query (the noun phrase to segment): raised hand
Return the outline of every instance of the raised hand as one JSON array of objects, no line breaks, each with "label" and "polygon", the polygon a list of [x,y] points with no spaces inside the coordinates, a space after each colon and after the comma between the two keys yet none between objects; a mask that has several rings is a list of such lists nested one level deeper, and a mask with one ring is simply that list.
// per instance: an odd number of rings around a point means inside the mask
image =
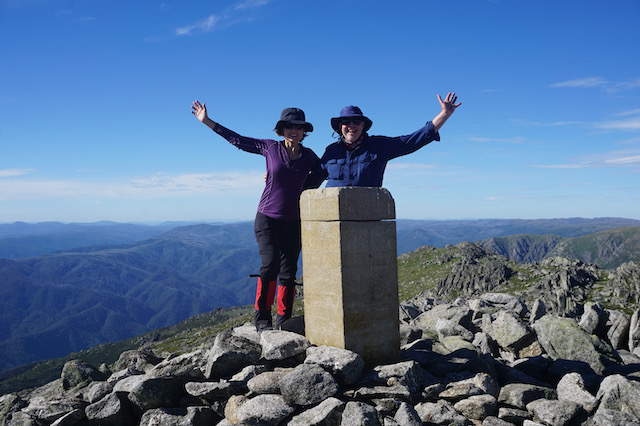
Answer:
[{"label": "raised hand", "polygon": [[201,104],[198,100],[195,100],[192,105],[191,109],[191,113],[197,117],[199,121],[200,121],[204,123],[208,118],[206,106],[205,102]]},{"label": "raised hand", "polygon": [[449,114],[449,115],[453,113],[457,107],[461,106],[461,102],[456,105],[457,97],[454,92],[449,92],[446,97],[444,101],[442,99],[439,94],[437,96],[442,110]]}]

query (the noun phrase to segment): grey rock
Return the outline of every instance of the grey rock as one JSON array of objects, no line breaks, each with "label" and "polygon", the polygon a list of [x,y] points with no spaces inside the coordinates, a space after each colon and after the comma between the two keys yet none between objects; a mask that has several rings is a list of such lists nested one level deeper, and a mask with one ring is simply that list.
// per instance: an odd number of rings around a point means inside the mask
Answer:
[{"label": "grey rock", "polygon": [[486,416],[482,422],[482,426],[514,426],[514,423],[511,423],[494,416]]},{"label": "grey rock", "polygon": [[6,418],[5,426],[43,426],[47,424],[43,421],[33,417],[23,412],[19,411],[11,414]]},{"label": "grey rock", "polygon": [[636,426],[640,424],[638,421],[637,417],[632,414],[618,410],[604,409],[599,409],[587,422],[583,423],[586,426]]},{"label": "grey rock", "polygon": [[113,391],[113,386],[109,383],[105,381],[97,381],[99,382],[94,382],[90,385],[88,387],[85,393],[85,400],[90,403],[94,403],[103,398],[107,395]]},{"label": "grey rock", "polygon": [[349,401],[345,406],[342,415],[341,422],[340,424],[345,426],[350,425],[375,426],[380,425],[375,408],[372,406],[362,402]]},{"label": "grey rock", "polygon": [[121,381],[129,377],[136,376],[141,376],[145,374],[144,371],[137,369],[133,367],[128,367],[113,373],[108,377],[107,381],[112,387],[116,383]]},{"label": "grey rock", "polygon": [[209,426],[218,422],[220,418],[209,406],[191,406],[184,408],[161,408],[149,410],[143,414],[139,424],[141,426]]},{"label": "grey rock", "polygon": [[355,399],[359,400],[388,399],[393,399],[403,401],[411,401],[412,397],[412,394],[408,387],[401,385],[393,385],[391,386],[367,386],[361,387],[351,393],[352,392],[346,392],[349,394]]},{"label": "grey rock", "polygon": [[[640,424],[640,357],[626,349],[632,337],[626,330],[629,317],[619,311],[607,310],[606,334],[602,331],[601,306],[586,304],[583,316],[580,293],[585,291],[570,286],[587,283],[590,278],[570,275],[580,269],[573,263],[557,259],[549,262],[549,268],[566,268],[553,288],[559,298],[555,303],[539,296],[556,313],[561,305],[571,313],[581,312],[581,326],[575,317],[562,318],[551,312],[539,318],[542,309],[533,307],[530,314],[519,298],[494,294],[469,300],[459,298],[449,304],[419,295],[404,308],[406,340],[401,349],[402,362],[365,368],[360,355],[344,349],[311,346],[303,336],[276,329],[258,334],[251,325],[219,333],[209,351],[200,350],[159,360],[146,351],[124,353],[107,381],[67,374],[44,386],[0,397],[0,425],[177,425],[248,425],[252,424],[315,425],[354,424],[415,425],[419,424],[521,426],[566,424],[582,426]],[[74,369],[85,364],[78,361],[68,365]],[[473,342],[468,342],[469,332],[475,332]],[[488,332],[501,339],[501,347]],[[582,266],[584,274],[591,274],[586,266]]]},{"label": "grey rock", "polygon": [[103,373],[91,365],[78,359],[68,361],[64,364],[61,375],[63,389],[67,390],[85,386],[94,381],[101,381],[106,379]]},{"label": "grey rock", "polygon": [[532,332],[526,324],[522,321],[518,315],[510,311],[501,311],[490,318],[486,313],[483,317],[483,331],[489,334],[494,341],[502,348],[513,352],[522,348],[532,337]]},{"label": "grey rock", "polygon": [[114,364],[112,370],[115,372],[128,368],[132,368],[139,371],[146,372],[150,370],[162,360],[149,351],[131,350],[122,353]]},{"label": "grey rock", "polygon": [[287,403],[291,405],[296,405],[307,406],[316,404],[323,400],[336,394],[339,390],[339,386],[333,377],[320,366],[312,364],[301,364],[296,367],[288,374],[283,377],[280,381],[280,387],[281,393]]},{"label": "grey rock", "polygon": [[392,399],[402,401],[412,401],[412,396],[411,391],[406,386],[400,385],[395,385],[391,386],[364,386],[359,388],[352,392],[346,392],[346,394],[357,400]]},{"label": "grey rock", "polygon": [[404,426],[421,426],[422,422],[418,413],[415,408],[403,401],[396,413],[394,417],[394,421],[398,424]]},{"label": "grey rock", "polygon": [[580,405],[571,401],[564,401],[543,399],[539,399],[528,403],[526,408],[534,414],[534,420],[539,419],[542,423],[552,425],[562,426],[570,424],[578,415],[580,411]]},{"label": "grey rock", "polygon": [[594,334],[600,337],[606,337],[606,326],[608,318],[608,313],[600,303],[595,303],[589,302],[584,305],[584,311],[579,321],[579,325],[583,330],[589,334]]},{"label": "grey rock", "polygon": [[621,349],[617,351],[617,352],[621,359],[624,365],[627,365],[640,364],[640,357],[634,354],[633,354],[626,350],[622,349]]},{"label": "grey rock", "polygon": [[406,323],[418,316],[422,311],[420,308],[410,301],[405,301],[400,303],[399,308],[400,318],[401,322],[405,322]]},{"label": "grey rock", "polygon": [[329,397],[316,406],[305,411],[293,417],[290,421],[285,424],[288,426],[327,426],[340,425],[343,411],[346,404],[342,401],[333,397]]},{"label": "grey rock", "polygon": [[520,303],[519,299],[515,296],[505,293],[492,293],[483,293],[480,297],[481,300],[493,305],[516,305]]},{"label": "grey rock", "polygon": [[466,339],[461,336],[446,336],[438,343],[445,349],[438,352],[445,355],[453,353],[460,350],[464,350],[475,351],[475,347],[470,341]]},{"label": "grey rock", "polygon": [[235,374],[247,366],[256,363],[261,355],[262,347],[258,343],[243,337],[234,335],[232,330],[225,330],[217,335],[213,346],[207,355],[207,361],[204,373],[206,378],[210,379],[227,378]]},{"label": "grey rock", "polygon": [[134,386],[135,386],[139,383],[147,379],[149,377],[145,375],[133,375],[135,376],[130,376],[118,381],[113,384],[113,392],[124,393],[128,394]]},{"label": "grey rock", "polygon": [[290,373],[293,369],[277,369],[274,371],[268,371],[260,374],[254,377],[247,382],[247,386],[249,390],[257,394],[280,394],[280,380],[286,375]]},{"label": "grey rock", "polygon": [[494,356],[498,354],[498,348],[497,344],[491,337],[488,333],[483,332],[479,332],[475,334],[472,344],[477,349],[479,353],[484,354],[488,354]]},{"label": "grey rock", "polygon": [[260,343],[260,335],[257,331],[255,325],[249,323],[233,329],[233,334],[250,340],[256,343]]},{"label": "grey rock", "polygon": [[530,312],[530,323],[532,324],[536,321],[544,316],[547,312],[546,306],[542,300],[538,298],[534,302]]},{"label": "grey rock", "polygon": [[634,416],[640,424],[640,382],[630,380],[620,375],[613,375],[605,378],[602,382],[596,396],[600,403],[596,412],[599,413],[603,410],[614,410],[625,412]]},{"label": "grey rock", "polygon": [[237,373],[230,378],[231,381],[242,382],[246,383],[252,378],[268,370],[264,365],[249,365],[241,370],[241,371]]},{"label": "grey rock", "polygon": [[450,304],[443,304],[439,305],[436,305],[431,309],[421,314],[413,320],[410,324],[426,332],[436,333],[436,324],[439,319],[447,319],[466,328],[470,326],[471,322],[472,312],[468,307],[455,306]]},{"label": "grey rock", "polygon": [[454,408],[462,415],[469,419],[476,420],[483,420],[488,416],[493,416],[497,415],[498,409],[498,405],[495,397],[487,394],[480,395],[475,395],[459,401],[454,404]]},{"label": "grey rock", "polygon": [[636,310],[633,314],[630,321],[629,332],[629,351],[634,352],[636,348],[640,347],[640,310]]},{"label": "grey rock", "polygon": [[578,373],[574,372],[566,375],[560,380],[556,388],[558,400],[563,401],[563,400],[575,402],[581,406],[586,412],[591,413],[595,410],[598,404],[596,397],[589,393],[585,388],[583,377]]},{"label": "grey rock", "polygon": [[460,325],[449,319],[439,318],[436,322],[435,326],[435,330],[438,335],[439,340],[442,341],[446,337],[453,336],[457,336],[461,337],[465,340],[469,341],[473,340],[474,334],[470,331]]},{"label": "grey rock", "polygon": [[181,398],[185,393],[184,387],[186,382],[183,378],[169,377],[144,377],[146,378],[138,382],[131,388],[127,396],[132,404],[141,414],[150,409],[168,407],[174,407],[179,406],[179,402]]},{"label": "grey rock", "polygon": [[225,420],[232,424],[236,424],[240,423],[240,419],[238,418],[239,408],[249,399],[243,395],[234,395],[229,398],[226,403],[224,408],[224,412]]},{"label": "grey rock", "polygon": [[85,412],[87,418],[93,425],[108,426],[121,426],[138,424],[126,398],[127,397],[115,392],[110,394],[106,397],[99,401],[86,407]]},{"label": "grey rock", "polygon": [[547,353],[554,359],[560,359],[587,362],[597,374],[602,374],[607,366],[616,363],[612,348],[607,346],[602,340],[587,333],[579,327],[576,321],[570,318],[563,318],[550,315],[546,315],[533,325],[538,337],[539,342]]},{"label": "grey rock", "polygon": [[21,410],[30,416],[50,423],[70,412],[76,409],[84,409],[87,405],[87,403],[81,400],[69,398],[62,396],[56,398],[36,397],[31,399],[27,407]]},{"label": "grey rock", "polygon": [[262,346],[262,356],[268,360],[282,360],[293,357],[300,354],[304,354],[306,350],[310,345],[309,341],[305,337],[293,332],[277,330],[269,330],[261,333],[260,338],[260,342]]},{"label": "grey rock", "polygon": [[0,420],[4,420],[12,413],[17,412],[28,405],[20,396],[14,393],[13,393],[0,396]]},{"label": "grey rock", "polygon": [[59,418],[50,425],[53,426],[72,426],[77,424],[86,419],[85,410],[77,408]]},{"label": "grey rock", "polygon": [[417,340],[421,339],[423,332],[418,328],[405,323],[401,322],[399,327],[400,337],[400,342],[401,346],[405,345]]},{"label": "grey rock", "polygon": [[456,382],[448,384],[446,388],[438,396],[439,398],[444,399],[450,401],[455,401],[470,397],[471,396],[484,394],[483,390],[478,387],[473,383],[465,380],[461,382]]},{"label": "grey rock", "polygon": [[202,379],[204,378],[203,369],[205,366],[206,359],[202,351],[193,352],[166,358],[149,370],[147,374],[151,377],[165,377],[169,376],[174,377],[184,377],[193,380]]},{"label": "grey rock", "polygon": [[362,374],[365,365],[364,361],[360,355],[350,350],[337,348],[329,346],[311,346],[306,349],[306,357],[304,362],[308,364],[315,364],[320,366],[326,370],[337,380],[340,385],[347,386],[356,382]]},{"label": "grey rock", "polygon": [[218,382],[189,382],[185,384],[185,391],[190,395],[198,398],[204,402],[211,404],[214,401],[224,399],[228,399],[231,395],[244,393],[246,391],[246,387],[241,383],[222,380]]},{"label": "grey rock", "polygon": [[544,424],[543,423],[539,423],[531,420],[524,420],[522,426],[549,426]]},{"label": "grey rock", "polygon": [[266,394],[259,395],[246,401],[239,407],[237,417],[240,422],[249,425],[276,425],[283,421],[295,411],[294,407],[286,403],[284,399],[279,395]]},{"label": "grey rock", "polygon": [[400,385],[406,387],[411,394],[417,393],[419,392],[422,379],[422,370],[419,364],[414,361],[405,361],[397,363],[376,366],[373,370],[378,380],[391,386],[396,385]]},{"label": "grey rock", "polygon": [[511,407],[500,407],[498,411],[498,418],[507,422],[518,425],[522,424],[526,420],[532,419],[533,415],[527,411]]},{"label": "grey rock", "polygon": [[525,409],[528,403],[541,398],[554,399],[558,396],[554,389],[535,385],[519,383],[514,383],[512,384],[508,384],[502,387],[499,394],[498,399],[499,402],[518,408]]},{"label": "grey rock", "polygon": [[464,426],[471,425],[471,421],[467,419],[456,411],[454,407],[449,403],[445,401],[439,401],[434,403],[430,402],[419,403],[415,408],[422,422],[428,424],[455,426]]},{"label": "grey rock", "polygon": [[618,350],[621,349],[628,349],[629,343],[630,316],[622,312],[613,310],[608,310],[607,333],[607,337],[613,348]]}]

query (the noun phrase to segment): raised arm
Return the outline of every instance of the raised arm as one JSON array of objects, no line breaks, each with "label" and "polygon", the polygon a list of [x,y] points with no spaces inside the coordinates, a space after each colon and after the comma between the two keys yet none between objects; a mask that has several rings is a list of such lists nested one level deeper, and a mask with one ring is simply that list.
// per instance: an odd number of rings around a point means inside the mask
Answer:
[{"label": "raised arm", "polygon": [[441,107],[441,111],[432,121],[434,127],[437,132],[451,115],[452,115],[456,108],[462,104],[460,103],[456,104],[457,98],[456,93],[449,92],[444,101],[443,101],[438,93],[437,97]]},{"label": "raised arm", "polygon": [[206,104],[204,103],[201,104],[198,100],[195,100],[192,105],[191,109],[191,113],[196,116],[196,118],[211,129],[213,130],[215,123],[209,118],[207,113]]}]

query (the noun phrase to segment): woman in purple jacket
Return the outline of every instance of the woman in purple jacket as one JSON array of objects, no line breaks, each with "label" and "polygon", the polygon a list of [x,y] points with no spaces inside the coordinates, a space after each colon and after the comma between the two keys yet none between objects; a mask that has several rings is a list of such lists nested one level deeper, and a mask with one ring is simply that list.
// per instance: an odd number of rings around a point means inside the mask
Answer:
[{"label": "woman in purple jacket", "polygon": [[236,147],[244,151],[265,156],[267,169],[265,188],[259,203],[254,228],[262,264],[257,285],[255,305],[255,323],[258,331],[272,327],[271,307],[275,297],[277,286],[277,304],[276,327],[280,327],[292,314],[297,268],[297,262],[301,248],[299,206],[299,198],[310,171],[319,161],[315,153],[301,144],[307,133],[313,131],[313,126],[306,121],[304,112],[297,108],[287,108],[283,110],[274,130],[283,140],[258,139],[241,136],[213,121],[208,116],[205,104],[195,100],[192,106],[192,112],[199,120]]}]

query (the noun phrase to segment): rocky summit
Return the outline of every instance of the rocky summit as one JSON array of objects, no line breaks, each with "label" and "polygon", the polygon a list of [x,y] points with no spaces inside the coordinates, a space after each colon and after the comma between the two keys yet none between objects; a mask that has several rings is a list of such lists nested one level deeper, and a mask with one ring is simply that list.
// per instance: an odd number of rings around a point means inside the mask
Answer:
[{"label": "rocky summit", "polygon": [[422,425],[640,425],[640,310],[630,316],[595,303],[585,303],[578,318],[551,313],[541,298],[529,303],[518,297],[502,293],[485,293],[473,298],[461,298],[448,302],[420,295],[400,304],[401,360],[395,364],[368,366],[358,354],[344,349],[311,345],[303,335],[303,317],[294,318],[288,330],[268,330],[259,334],[248,324],[218,333],[211,345],[180,355],[158,355],[149,350],[126,351],[113,365],[92,366],[81,360],[67,361],[59,378],[43,387],[0,396],[0,425]]}]

